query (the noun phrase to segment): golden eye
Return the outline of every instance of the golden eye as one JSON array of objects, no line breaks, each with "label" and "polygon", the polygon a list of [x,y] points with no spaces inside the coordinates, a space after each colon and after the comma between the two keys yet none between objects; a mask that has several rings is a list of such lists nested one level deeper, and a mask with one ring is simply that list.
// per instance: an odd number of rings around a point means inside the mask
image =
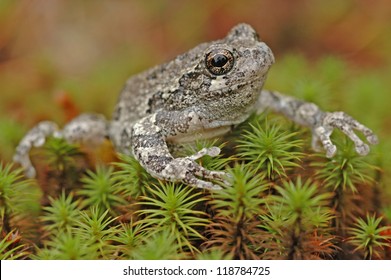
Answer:
[{"label": "golden eye", "polygon": [[207,68],[212,74],[217,75],[222,75],[227,73],[233,68],[234,62],[234,58],[233,54],[229,51],[225,49],[217,49],[219,50],[214,50],[208,53],[207,54],[205,60],[206,66]]}]

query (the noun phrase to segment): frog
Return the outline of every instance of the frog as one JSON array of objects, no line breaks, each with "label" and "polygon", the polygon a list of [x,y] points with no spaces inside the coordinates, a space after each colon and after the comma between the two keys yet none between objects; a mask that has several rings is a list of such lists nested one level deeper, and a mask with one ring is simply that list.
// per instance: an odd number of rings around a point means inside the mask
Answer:
[{"label": "frog", "polygon": [[[13,160],[22,166],[27,177],[36,177],[36,171],[29,156],[30,149],[44,145],[48,137],[64,138],[68,143],[100,143],[109,138],[117,152],[134,156],[144,169],[153,177],[163,181],[178,182],[194,187],[211,190],[221,189],[230,179],[226,171],[209,170],[197,163],[197,159],[207,155],[213,157],[221,153],[220,148],[215,146],[203,148],[190,156],[175,157],[170,147],[200,140],[219,137],[231,131],[244,122],[254,113],[258,114],[270,110],[283,115],[297,124],[308,127],[312,133],[312,146],[315,151],[324,150],[327,157],[331,158],[337,153],[337,148],[330,137],[334,129],[339,129],[353,141],[357,154],[365,156],[370,152],[369,144],[378,144],[378,139],[374,132],[343,111],[331,112],[321,110],[316,104],[298,99],[277,91],[262,89],[269,71],[275,60],[272,50],[261,39],[253,27],[245,23],[241,23],[234,26],[224,38],[201,44],[167,62],[130,77],[126,82],[120,94],[111,120],[107,120],[103,115],[94,113],[84,113],[70,121],[61,129],[53,121],[41,121],[27,133],[16,148]],[[362,140],[355,132],[360,131],[366,139]]]}]

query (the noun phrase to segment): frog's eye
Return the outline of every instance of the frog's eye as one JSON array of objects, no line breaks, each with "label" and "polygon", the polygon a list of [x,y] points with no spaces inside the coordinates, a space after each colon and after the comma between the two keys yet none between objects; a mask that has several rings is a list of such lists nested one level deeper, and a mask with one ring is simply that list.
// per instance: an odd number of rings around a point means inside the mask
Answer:
[{"label": "frog's eye", "polygon": [[214,50],[208,53],[207,54],[205,60],[206,66],[207,68],[212,74],[217,75],[222,75],[228,73],[232,68],[234,64],[234,58],[233,54],[229,51],[225,49],[220,49],[218,50]]}]

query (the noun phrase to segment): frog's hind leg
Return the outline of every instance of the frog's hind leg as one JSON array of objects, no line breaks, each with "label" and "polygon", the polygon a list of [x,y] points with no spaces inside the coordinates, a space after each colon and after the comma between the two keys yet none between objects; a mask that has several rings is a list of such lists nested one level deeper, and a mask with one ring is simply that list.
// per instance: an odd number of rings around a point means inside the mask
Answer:
[{"label": "frog's hind leg", "polygon": [[30,159],[29,154],[30,150],[34,147],[39,147],[43,145],[48,137],[52,136],[65,139],[68,143],[90,143],[99,144],[108,136],[108,123],[102,115],[94,114],[83,114],[70,121],[61,131],[54,122],[46,121],[41,122],[31,129],[20,142],[16,149],[16,151],[13,158],[14,162],[19,163],[25,171],[25,176],[31,178],[36,176],[36,171]]}]

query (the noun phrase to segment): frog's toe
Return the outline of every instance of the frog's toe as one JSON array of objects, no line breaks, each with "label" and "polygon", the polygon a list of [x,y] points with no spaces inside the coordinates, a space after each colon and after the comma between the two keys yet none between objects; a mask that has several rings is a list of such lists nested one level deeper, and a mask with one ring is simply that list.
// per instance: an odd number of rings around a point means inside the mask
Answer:
[{"label": "frog's toe", "polygon": [[326,155],[327,158],[333,158],[337,151],[337,147],[333,144],[328,144],[330,145],[325,145]]},{"label": "frog's toe", "polygon": [[360,143],[360,145],[356,145],[355,149],[358,154],[364,156],[368,154],[370,150],[370,149],[368,145],[364,143]]},{"label": "frog's toe", "polygon": [[367,136],[367,139],[370,144],[375,145],[379,143],[378,137],[374,134]]},{"label": "frog's toe", "polygon": [[214,157],[220,154],[221,151],[219,147],[214,146],[209,148],[204,148],[202,149],[196,153],[188,157],[186,157],[193,161],[194,161],[206,155],[208,155],[212,157]]},{"label": "frog's toe", "polygon": [[36,171],[32,164],[30,159],[28,155],[18,153],[13,156],[13,162],[20,164],[22,166],[24,173],[27,178],[34,178],[36,175]]},{"label": "frog's toe", "polygon": [[214,147],[207,148],[207,155],[212,156],[210,157],[215,157],[219,155],[221,151],[222,150],[218,147],[216,146],[212,146]]},{"label": "frog's toe", "polygon": [[214,180],[222,182],[226,184],[228,181],[230,175],[228,173],[221,171],[214,171],[203,168],[205,167],[199,166],[198,170],[196,171],[196,175],[202,178]]},{"label": "frog's toe", "polygon": [[24,173],[27,178],[35,178],[36,176],[36,171],[34,167],[33,166],[29,166],[31,167],[25,168]]},{"label": "frog's toe", "polygon": [[214,184],[211,182],[206,181],[199,179],[195,177],[192,177],[182,181],[188,185],[199,188],[213,190],[218,190],[222,189],[221,186]]}]

